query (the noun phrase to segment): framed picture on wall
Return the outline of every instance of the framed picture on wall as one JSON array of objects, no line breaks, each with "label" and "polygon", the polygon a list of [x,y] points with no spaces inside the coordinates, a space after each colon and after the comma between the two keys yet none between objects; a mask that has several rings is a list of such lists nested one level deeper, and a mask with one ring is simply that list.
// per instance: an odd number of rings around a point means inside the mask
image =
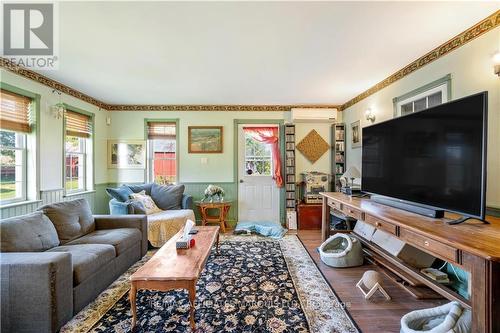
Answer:
[{"label": "framed picture on wall", "polygon": [[188,153],[223,153],[223,126],[188,126]]},{"label": "framed picture on wall", "polygon": [[357,148],[361,147],[361,131],[360,122],[358,119],[358,121],[351,123],[351,147],[353,148]]},{"label": "framed picture on wall", "polygon": [[145,169],[146,153],[146,145],[144,140],[108,140],[108,168],[137,169]]}]

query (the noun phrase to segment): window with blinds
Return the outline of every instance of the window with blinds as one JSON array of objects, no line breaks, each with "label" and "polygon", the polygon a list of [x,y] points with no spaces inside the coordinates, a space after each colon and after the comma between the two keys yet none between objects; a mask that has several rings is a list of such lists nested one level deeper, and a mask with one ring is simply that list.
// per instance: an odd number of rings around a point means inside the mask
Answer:
[{"label": "window with blinds", "polygon": [[168,122],[148,122],[147,125],[148,147],[148,158],[149,180],[162,184],[176,183],[177,173],[176,134],[176,123]]},{"label": "window with blinds", "polygon": [[27,133],[31,132],[31,127],[33,120],[31,116],[31,109],[32,99],[24,96],[20,95],[1,89],[0,116],[0,126],[2,130],[10,130],[10,131]]},{"label": "window with blinds", "polygon": [[92,167],[92,160],[93,156],[90,150],[92,144],[91,137],[93,133],[92,118],[87,115],[69,110],[65,111],[65,126],[66,130],[65,141],[65,167],[64,171],[65,177],[65,189],[66,193],[80,192],[87,190],[87,179]]},{"label": "window with blinds", "polygon": [[148,122],[147,125],[148,139],[171,139],[176,137],[176,123],[162,122]]},{"label": "window with blinds", "polygon": [[91,136],[92,132],[92,121],[91,117],[83,114],[71,111],[66,111],[65,117],[66,121],[66,135],[71,136],[87,138]]},{"label": "window with blinds", "polygon": [[0,150],[1,154],[0,159],[0,200],[1,204],[6,204],[19,201],[23,201],[27,199],[27,179],[28,175],[27,164],[28,151],[27,147],[28,135],[31,132],[33,123],[31,111],[32,99],[3,89],[0,89]]}]

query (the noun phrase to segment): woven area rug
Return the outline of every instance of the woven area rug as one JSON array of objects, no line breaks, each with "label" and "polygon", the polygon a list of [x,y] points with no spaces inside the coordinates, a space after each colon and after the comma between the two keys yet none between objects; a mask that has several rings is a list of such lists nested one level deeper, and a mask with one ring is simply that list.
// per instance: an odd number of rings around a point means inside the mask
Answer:
[{"label": "woven area rug", "polygon": [[[197,285],[195,321],[197,326],[196,332],[335,332],[358,332],[357,328],[301,243],[295,235],[289,235],[278,241],[255,236],[225,236],[221,237],[220,254],[212,252]],[[84,309],[61,329],[61,333],[72,332],[130,332],[131,317],[128,296],[129,286],[128,277],[151,257],[152,253],[151,252],[118,279],[93,302]],[[137,296],[138,322],[137,332],[190,332],[189,323],[189,302],[187,292],[179,290],[169,292],[147,291],[139,291]]]}]

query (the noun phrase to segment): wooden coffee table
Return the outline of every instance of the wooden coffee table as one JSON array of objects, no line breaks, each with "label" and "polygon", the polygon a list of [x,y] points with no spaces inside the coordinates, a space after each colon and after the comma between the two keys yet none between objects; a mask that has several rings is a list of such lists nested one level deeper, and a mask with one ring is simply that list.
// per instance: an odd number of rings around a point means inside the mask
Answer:
[{"label": "wooden coffee table", "polygon": [[195,243],[194,247],[187,249],[176,250],[176,241],[182,234],[183,230],[180,231],[159,249],[148,262],[147,262],[134,273],[130,277],[131,282],[130,297],[132,316],[132,329],[136,327],[137,320],[136,297],[137,290],[142,289],[165,291],[176,289],[187,289],[189,293],[190,307],[190,324],[194,331],[195,326],[194,317],[194,304],[196,293],[196,284],[201,272],[204,267],[214,243],[216,243],[217,254],[219,250],[219,226],[197,226],[198,233],[193,236]]}]

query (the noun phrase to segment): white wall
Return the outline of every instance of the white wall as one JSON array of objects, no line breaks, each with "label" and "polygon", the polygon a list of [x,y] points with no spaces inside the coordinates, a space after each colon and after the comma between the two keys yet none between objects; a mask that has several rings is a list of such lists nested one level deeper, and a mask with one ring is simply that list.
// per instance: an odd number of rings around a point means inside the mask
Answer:
[{"label": "white wall", "polygon": [[367,108],[371,108],[376,116],[376,122],[384,121],[393,117],[393,106],[392,99],[438,79],[450,73],[452,77],[451,82],[452,100],[486,90],[489,94],[488,113],[488,150],[487,171],[488,175],[487,190],[487,206],[500,208],[500,87],[500,78],[493,74],[493,66],[492,57],[500,48],[500,26],[491,31],[461,47],[447,55],[429,64],[372,95],[345,110],[343,114],[347,128],[347,166],[355,165],[361,170],[361,148],[352,149],[350,142],[351,135],[350,124],[357,120],[361,120],[362,127],[370,124],[365,118],[364,113]]},{"label": "white wall", "polygon": [[72,106],[95,114],[95,128],[94,132],[95,146],[95,184],[107,182],[106,149],[107,131],[105,121],[107,111],[101,110],[95,106],[68,95],[62,94],[60,98],[58,94],[53,93],[51,88],[2,69],[0,72],[1,77],[1,81],[13,86],[41,95],[40,105],[40,190],[45,191],[63,189],[63,119],[56,119],[51,114],[51,107],[60,102],[66,103]]}]

